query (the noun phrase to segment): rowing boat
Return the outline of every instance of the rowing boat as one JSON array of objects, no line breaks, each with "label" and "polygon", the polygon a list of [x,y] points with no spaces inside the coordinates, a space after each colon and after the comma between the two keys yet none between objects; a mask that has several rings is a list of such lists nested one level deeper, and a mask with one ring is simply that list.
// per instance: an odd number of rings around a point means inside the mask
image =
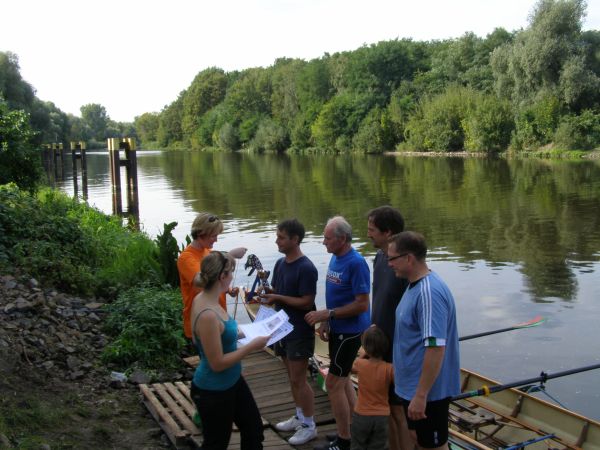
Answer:
[{"label": "rowing boat", "polygon": [[[509,388],[489,395],[466,398],[452,402],[449,415],[450,433],[450,446],[455,449],[484,450],[500,449],[509,450],[526,447],[531,450],[554,449],[569,449],[600,450],[600,422],[588,418],[533,396],[515,388]],[[501,385],[497,382],[467,369],[461,369],[461,392],[468,392]],[[326,375],[328,364],[327,350],[324,342],[318,339],[314,358],[316,369],[323,381]],[[243,304],[251,320],[255,319],[260,303],[247,302],[248,292],[241,288],[240,295]]]}]

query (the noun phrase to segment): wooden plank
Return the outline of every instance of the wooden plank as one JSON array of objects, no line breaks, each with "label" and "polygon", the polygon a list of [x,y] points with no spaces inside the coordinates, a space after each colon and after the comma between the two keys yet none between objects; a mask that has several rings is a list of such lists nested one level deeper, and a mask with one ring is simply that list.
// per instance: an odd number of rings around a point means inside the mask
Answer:
[{"label": "wooden plank", "polygon": [[182,430],[169,413],[163,406],[150,387],[144,384],[140,384],[139,386],[143,396],[143,401],[147,408],[153,416],[161,428],[165,433],[176,448],[186,443],[189,434],[186,430]]}]

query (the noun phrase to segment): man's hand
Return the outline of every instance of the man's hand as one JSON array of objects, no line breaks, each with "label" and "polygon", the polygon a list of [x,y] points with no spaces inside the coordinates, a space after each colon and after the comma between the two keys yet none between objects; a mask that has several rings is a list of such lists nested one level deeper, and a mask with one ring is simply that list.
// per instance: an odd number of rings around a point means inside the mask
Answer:
[{"label": "man's hand", "polygon": [[305,320],[308,324],[312,326],[319,322],[326,322],[329,318],[329,311],[325,309],[326,310],[312,311],[310,312],[305,315]]},{"label": "man's hand", "polygon": [[320,339],[326,342],[329,341],[329,335],[330,335],[329,331],[330,331],[328,322],[322,322],[318,328],[317,331],[319,335]]},{"label": "man's hand", "polygon": [[277,302],[277,298],[278,296],[277,294],[269,293],[262,293],[264,294],[260,294],[261,302],[262,303],[268,305],[272,305]]},{"label": "man's hand", "polygon": [[426,397],[421,396],[417,394],[413,398],[410,402],[408,408],[408,416],[410,419],[415,421],[427,418],[425,414],[426,402]]},{"label": "man's hand", "polygon": [[230,287],[228,290],[228,294],[232,297],[237,297],[239,294],[239,287]]}]

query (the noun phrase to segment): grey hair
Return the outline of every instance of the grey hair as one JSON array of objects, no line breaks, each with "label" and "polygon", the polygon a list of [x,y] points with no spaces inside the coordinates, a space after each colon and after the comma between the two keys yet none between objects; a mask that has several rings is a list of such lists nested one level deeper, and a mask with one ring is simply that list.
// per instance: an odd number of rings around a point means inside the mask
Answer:
[{"label": "grey hair", "polygon": [[333,230],[336,237],[341,238],[345,238],[346,242],[352,242],[352,227],[344,217],[340,216],[334,216],[327,221],[327,226],[333,225]]}]

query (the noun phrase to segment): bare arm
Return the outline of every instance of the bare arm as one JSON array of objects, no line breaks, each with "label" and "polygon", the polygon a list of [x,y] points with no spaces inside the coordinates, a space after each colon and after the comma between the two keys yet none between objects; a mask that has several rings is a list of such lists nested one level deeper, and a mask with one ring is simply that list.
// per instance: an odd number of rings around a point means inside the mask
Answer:
[{"label": "bare arm", "polygon": [[269,305],[278,302],[298,309],[305,310],[309,310],[313,307],[315,299],[315,294],[298,297],[286,296],[275,293],[267,293],[260,296],[266,299]]},{"label": "bare arm", "polygon": [[196,335],[200,337],[201,343],[209,365],[214,372],[220,372],[232,366],[240,361],[250,353],[265,346],[270,336],[265,336],[256,338],[246,345],[230,353],[223,353],[222,343],[221,342],[222,324],[216,313],[208,312],[201,315],[196,322]]},{"label": "bare arm", "polygon": [[[357,294],[354,301],[346,305],[335,308],[335,318],[347,318],[356,316],[368,310],[369,304],[369,294]],[[325,321],[329,319],[329,310],[326,309],[322,310],[309,312],[305,317],[305,319],[309,325],[313,325],[319,322]]]},{"label": "bare arm", "polygon": [[445,346],[438,347],[426,347],[422,369],[415,395],[410,402],[408,409],[408,417],[412,420],[418,420],[426,418],[425,411],[427,400],[427,396],[430,390],[438,376],[442,365],[445,353]]}]

